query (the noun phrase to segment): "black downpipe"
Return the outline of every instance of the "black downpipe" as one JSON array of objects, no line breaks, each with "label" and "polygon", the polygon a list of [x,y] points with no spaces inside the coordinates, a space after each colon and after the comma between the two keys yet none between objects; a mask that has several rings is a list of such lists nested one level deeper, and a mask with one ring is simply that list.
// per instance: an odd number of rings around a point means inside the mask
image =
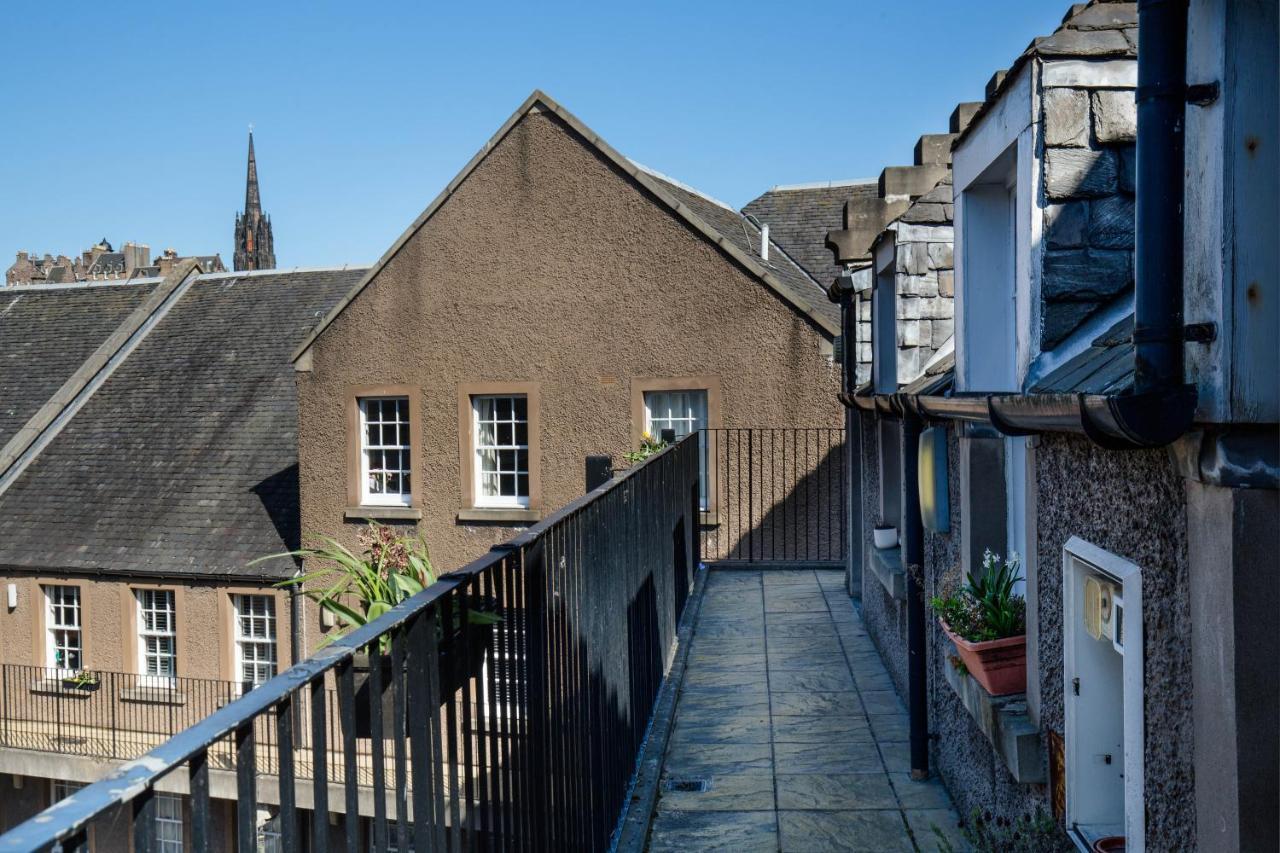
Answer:
[{"label": "black downpipe", "polygon": [[1138,57],[1136,192],[1135,395],[1158,394],[1183,386],[1183,233],[1185,96],[1187,28],[1187,0],[1140,0],[1138,9],[1141,44]]},{"label": "black downpipe", "polygon": [[919,442],[922,425],[920,418],[910,410],[902,413],[902,541],[902,561],[907,575],[906,606],[907,629],[909,735],[912,778],[925,779],[929,774],[929,752],[926,668],[925,611],[923,581],[923,531],[920,510],[918,471]]}]

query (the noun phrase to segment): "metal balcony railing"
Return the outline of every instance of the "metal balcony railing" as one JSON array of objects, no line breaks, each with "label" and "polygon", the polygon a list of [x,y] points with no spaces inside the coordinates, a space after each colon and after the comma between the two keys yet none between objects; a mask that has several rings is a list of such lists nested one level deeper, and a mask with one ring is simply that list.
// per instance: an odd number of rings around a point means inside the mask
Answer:
[{"label": "metal balcony railing", "polygon": [[[278,799],[282,850],[299,850],[303,819],[312,821],[311,850],[328,850],[330,811],[341,812],[348,850],[362,849],[361,804],[371,799],[375,849],[605,850],[621,815],[699,556],[699,442],[695,435],[656,455],[335,643],[198,721],[0,838],[1,852],[72,848],[84,842],[92,821],[129,807],[135,851],[155,850],[155,788],[172,773],[184,775],[190,798],[190,845],[201,852],[216,843],[210,808],[210,775],[222,766],[235,775],[237,849],[255,849],[258,795],[269,789]],[[498,613],[498,624],[473,624],[465,615],[474,608]],[[358,673],[361,652],[368,655],[367,668]]]},{"label": "metal balcony railing", "polygon": [[703,558],[708,561],[765,564],[840,565],[844,559],[847,525],[845,475],[845,437],[843,428],[714,428],[701,431],[703,466],[706,476],[703,499],[706,525],[702,539]]}]

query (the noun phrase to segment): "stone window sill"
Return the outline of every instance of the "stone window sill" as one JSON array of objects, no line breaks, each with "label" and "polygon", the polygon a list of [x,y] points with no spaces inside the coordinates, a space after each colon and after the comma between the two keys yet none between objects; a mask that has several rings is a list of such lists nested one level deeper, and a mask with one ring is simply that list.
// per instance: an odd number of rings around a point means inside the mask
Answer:
[{"label": "stone window sill", "polygon": [[164,687],[137,687],[122,689],[119,695],[120,701],[144,704],[179,706],[187,704],[185,694],[176,690]]},{"label": "stone window sill", "polygon": [[87,699],[97,690],[100,685],[95,685],[87,687],[81,687],[69,686],[60,680],[43,678],[33,682],[29,688],[31,694],[44,695],[56,695],[76,699]]},{"label": "stone window sill", "polygon": [[717,512],[702,510],[699,515],[699,523],[702,528],[716,528],[720,526],[720,520]]},{"label": "stone window sill", "polygon": [[[1039,731],[1028,714],[1025,694],[992,696],[966,672],[961,671],[951,662],[955,655],[953,650],[943,665],[946,679],[966,710],[1008,768],[1015,781],[1023,784],[1046,783],[1046,764]],[[947,649],[955,649],[948,641]]]},{"label": "stone window sill", "polygon": [[900,601],[906,601],[906,576],[902,564],[900,546],[888,549],[877,549],[872,547],[868,563],[873,573],[890,596],[894,599]]},{"label": "stone window sill", "polygon": [[384,520],[394,521],[401,520],[417,521],[422,518],[422,511],[417,507],[394,506],[370,506],[363,506],[345,507],[344,512],[344,520],[351,521]]},{"label": "stone window sill", "polygon": [[457,514],[457,522],[462,523],[516,523],[525,524],[540,521],[542,517],[542,511],[533,509],[485,507],[461,508]]}]

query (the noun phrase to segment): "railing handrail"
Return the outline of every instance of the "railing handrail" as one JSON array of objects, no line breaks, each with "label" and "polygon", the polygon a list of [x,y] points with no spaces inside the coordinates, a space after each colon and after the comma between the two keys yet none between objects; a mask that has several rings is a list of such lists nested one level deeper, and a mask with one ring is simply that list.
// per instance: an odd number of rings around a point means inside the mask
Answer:
[{"label": "railing handrail", "polygon": [[[356,628],[165,741],[138,758],[128,760],[99,781],[88,785],[0,837],[0,853],[45,849],[87,829],[88,824],[100,815],[153,789],[162,778],[177,770],[215,743],[230,736],[284,702],[291,702],[296,693],[387,635],[410,622],[473,577],[500,564],[513,551],[533,543],[554,526],[610,492],[693,437],[693,433],[625,471],[607,483],[562,507],[534,526],[459,569],[440,576],[435,583],[376,618]],[[50,820],[47,813],[56,811],[61,821]]]}]

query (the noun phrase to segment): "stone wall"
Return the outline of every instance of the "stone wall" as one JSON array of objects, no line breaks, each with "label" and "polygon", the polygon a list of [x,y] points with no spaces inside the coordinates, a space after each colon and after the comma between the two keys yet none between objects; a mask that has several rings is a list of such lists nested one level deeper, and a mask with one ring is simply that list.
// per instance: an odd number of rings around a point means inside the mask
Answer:
[{"label": "stone wall", "polygon": [[[1043,218],[1041,293],[1042,305],[1041,350],[1051,350],[1101,306],[1132,290],[1134,273],[1134,214],[1136,114],[1134,91],[1124,73],[1090,75],[1044,75],[1044,79],[1078,84],[1044,87],[1041,100],[1043,193],[1039,201]],[[1107,62],[1107,66],[1127,66],[1127,62]]]},{"label": "stone wall", "polygon": [[901,385],[919,378],[929,360],[952,335],[954,328],[954,285],[953,228],[951,224],[952,189],[949,179],[915,203],[894,226],[896,244],[897,334],[897,378]]}]

